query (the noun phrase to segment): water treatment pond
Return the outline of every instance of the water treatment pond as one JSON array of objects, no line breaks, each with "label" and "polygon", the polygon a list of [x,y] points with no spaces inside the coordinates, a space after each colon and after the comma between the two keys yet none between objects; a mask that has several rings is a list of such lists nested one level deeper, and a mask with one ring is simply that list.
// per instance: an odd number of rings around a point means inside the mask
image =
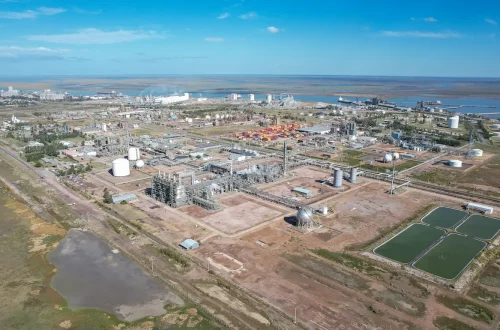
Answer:
[{"label": "water treatment pond", "polygon": [[49,252],[48,259],[58,269],[51,282],[51,286],[61,294],[67,301],[70,308],[75,309],[94,308],[115,314],[120,320],[133,321],[149,316],[158,316],[165,313],[164,305],[171,303],[180,305],[184,303],[182,299],[168,290],[164,283],[147,273],[132,261],[120,254],[114,254],[109,246],[93,234],[94,233],[71,229],[53,252]]}]

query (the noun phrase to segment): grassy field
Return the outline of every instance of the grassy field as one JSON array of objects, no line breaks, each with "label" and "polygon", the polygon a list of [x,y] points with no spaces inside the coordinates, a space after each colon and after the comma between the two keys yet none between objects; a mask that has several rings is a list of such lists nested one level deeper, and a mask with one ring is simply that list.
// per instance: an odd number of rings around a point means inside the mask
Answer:
[{"label": "grassy field", "polygon": [[474,330],[477,328],[468,325],[460,321],[444,316],[438,316],[433,322],[433,323],[438,329],[443,330]]},{"label": "grassy field", "polygon": [[461,220],[468,215],[468,213],[460,210],[457,210],[445,207],[439,207],[423,218],[422,221],[430,225],[445,228],[451,228],[457,224]]},{"label": "grassy field", "polygon": [[488,290],[482,286],[478,285],[473,285],[471,289],[469,290],[468,295],[471,297],[484,302],[488,304],[495,305],[499,305],[500,303],[500,294]]},{"label": "grassy field", "polygon": [[408,263],[415,259],[420,253],[430,246],[444,234],[444,231],[431,227],[419,224],[413,224],[385,243],[374,250],[375,253],[387,258],[403,263]]},{"label": "grassy field", "polygon": [[493,263],[492,261],[484,270],[480,276],[478,282],[485,285],[500,288],[500,260],[496,259]]},{"label": "grassy field", "polygon": [[439,295],[436,297],[438,302],[451,309],[463,315],[479,321],[487,323],[491,323],[494,319],[494,314],[488,309],[476,303],[461,297],[452,297]]},{"label": "grassy field", "polygon": [[493,239],[496,235],[500,228],[500,220],[484,216],[476,215],[472,215],[463,223],[457,228],[458,232],[466,234],[468,236],[484,239]]},{"label": "grassy field", "polygon": [[450,234],[415,263],[414,267],[446,279],[453,279],[457,277],[477,254],[486,246],[486,243],[466,237],[454,234]]}]

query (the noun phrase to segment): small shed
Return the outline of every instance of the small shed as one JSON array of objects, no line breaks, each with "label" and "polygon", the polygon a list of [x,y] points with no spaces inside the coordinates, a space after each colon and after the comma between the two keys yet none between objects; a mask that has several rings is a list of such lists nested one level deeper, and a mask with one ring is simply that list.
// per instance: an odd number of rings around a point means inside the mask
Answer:
[{"label": "small shed", "polygon": [[194,240],[189,238],[180,243],[179,245],[183,248],[187,250],[191,250],[194,249],[199,248],[199,244],[198,242]]},{"label": "small shed", "polygon": [[306,197],[312,197],[313,195],[313,193],[309,190],[304,188],[298,187],[297,187],[293,189],[293,192],[297,193]]},{"label": "small shed", "polygon": [[129,194],[125,194],[117,196],[113,196],[112,199],[114,204],[118,204],[123,201],[125,201],[127,202],[137,198],[137,196],[136,195],[132,193],[127,193]]}]

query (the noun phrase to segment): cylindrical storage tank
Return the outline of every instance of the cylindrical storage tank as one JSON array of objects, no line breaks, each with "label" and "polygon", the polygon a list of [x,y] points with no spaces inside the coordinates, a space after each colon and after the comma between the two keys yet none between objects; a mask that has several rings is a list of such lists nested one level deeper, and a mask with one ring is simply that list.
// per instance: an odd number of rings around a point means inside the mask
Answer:
[{"label": "cylindrical storage tank", "polygon": [[453,116],[448,118],[448,128],[453,129],[457,129],[459,124],[459,116]]},{"label": "cylindrical storage tank", "polygon": [[500,136],[500,132],[493,132],[493,136],[497,137]]},{"label": "cylindrical storage tank", "polygon": [[392,162],[393,158],[394,157],[390,154],[385,154],[387,155],[384,155],[383,161],[386,163]]},{"label": "cylindrical storage tank", "polygon": [[350,182],[352,183],[356,183],[357,179],[357,169],[356,167],[352,167],[350,171]]},{"label": "cylindrical storage tank", "polygon": [[491,125],[492,128],[495,129],[500,129],[500,124],[495,124]]},{"label": "cylindrical storage tank", "polygon": [[249,94],[249,99],[250,101],[254,101],[255,99],[255,98],[254,94]]},{"label": "cylindrical storage tank", "polygon": [[393,151],[392,156],[394,160],[398,160],[400,157],[399,153],[395,152],[394,153]]},{"label": "cylindrical storage tank", "polygon": [[129,161],[123,158],[113,160],[112,164],[112,168],[113,176],[117,177],[121,177],[130,175]]},{"label": "cylindrical storage tank", "polygon": [[334,169],[333,179],[333,185],[335,188],[339,188],[342,187],[343,171],[340,169]]},{"label": "cylindrical storage tank", "polygon": [[462,161],[458,160],[449,160],[448,164],[449,164],[450,168],[451,167],[459,168],[462,167]]},{"label": "cylindrical storage tank", "polygon": [[133,147],[128,149],[128,160],[131,161],[135,161],[140,159],[140,152],[139,148]]},{"label": "cylindrical storage tank", "polygon": [[471,155],[475,157],[482,157],[483,155],[483,150],[479,149],[472,149],[471,151]]},{"label": "cylindrical storage tank", "polygon": [[328,213],[328,208],[325,206],[324,205],[322,212],[323,215],[327,215]]},{"label": "cylindrical storage tank", "polygon": [[145,164],[143,160],[137,160],[135,166],[138,168],[143,168]]},{"label": "cylindrical storage tank", "polygon": [[103,123],[102,126],[102,131],[105,132],[107,131],[107,125]]},{"label": "cylindrical storage tank", "polygon": [[266,98],[267,102],[267,103],[271,103],[272,101],[272,95],[271,94],[267,94]]}]

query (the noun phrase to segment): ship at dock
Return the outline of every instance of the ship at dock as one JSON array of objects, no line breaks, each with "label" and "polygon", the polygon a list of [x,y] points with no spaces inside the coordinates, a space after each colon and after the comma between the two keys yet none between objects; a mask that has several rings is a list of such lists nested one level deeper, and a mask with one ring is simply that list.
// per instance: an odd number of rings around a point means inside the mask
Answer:
[{"label": "ship at dock", "polygon": [[438,101],[423,101],[423,104],[426,105],[441,105],[441,101],[437,100]]},{"label": "ship at dock", "polygon": [[345,99],[340,96],[338,99],[338,103],[350,104],[354,103],[353,101],[346,99]]}]

